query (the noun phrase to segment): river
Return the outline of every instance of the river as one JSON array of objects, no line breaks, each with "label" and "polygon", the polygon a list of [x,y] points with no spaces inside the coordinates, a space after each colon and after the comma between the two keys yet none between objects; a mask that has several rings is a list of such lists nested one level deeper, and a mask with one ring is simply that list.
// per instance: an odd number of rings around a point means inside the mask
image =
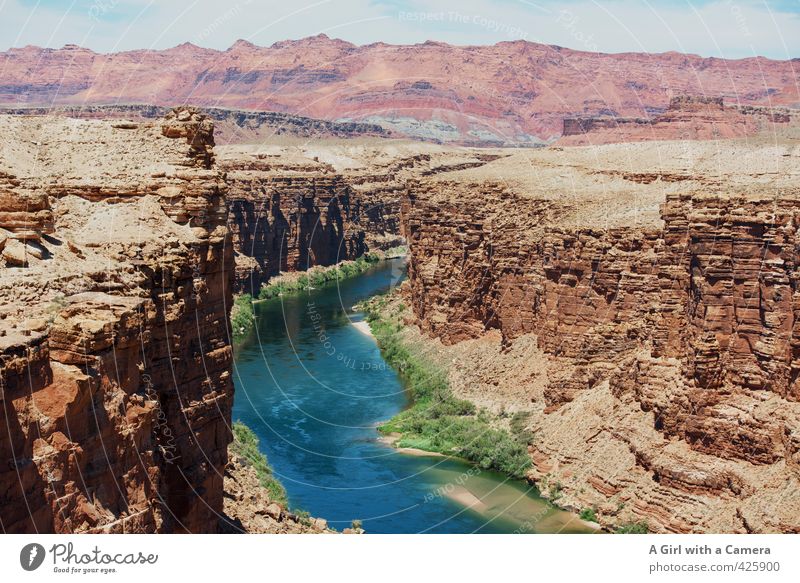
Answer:
[{"label": "river", "polygon": [[358,518],[368,533],[438,533],[587,532],[587,527],[572,514],[553,508],[528,485],[450,458],[404,454],[379,441],[376,424],[393,416],[409,404],[402,382],[382,358],[374,339],[351,324],[362,319],[351,307],[359,301],[386,290],[403,276],[402,259],[381,262],[360,276],[315,290],[256,304],[257,329],[237,348],[235,374],[236,394],[232,418],[245,422],[260,438],[262,450],[287,490],[290,506],[328,520],[330,525],[340,530]]}]

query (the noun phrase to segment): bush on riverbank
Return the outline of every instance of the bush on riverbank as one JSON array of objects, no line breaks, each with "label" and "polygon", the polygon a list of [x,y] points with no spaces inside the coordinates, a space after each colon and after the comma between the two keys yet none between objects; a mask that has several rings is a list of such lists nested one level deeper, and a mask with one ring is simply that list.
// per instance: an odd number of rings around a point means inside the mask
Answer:
[{"label": "bush on riverbank", "polygon": [[242,422],[233,422],[233,435],[234,439],[230,446],[231,451],[243,458],[246,462],[254,468],[260,483],[268,492],[271,500],[285,507],[287,506],[287,496],[284,487],[274,476],[266,456],[258,448],[259,440],[253,431]]},{"label": "bush on riverbank", "polygon": [[250,294],[244,294],[239,296],[235,297],[230,316],[232,336],[234,341],[239,340],[244,337],[255,324],[255,318],[254,309],[252,303],[253,299]]},{"label": "bush on riverbank", "polygon": [[614,532],[617,534],[648,534],[649,528],[648,523],[643,521],[641,522],[636,522],[626,523],[618,527]]},{"label": "bush on riverbank", "polygon": [[588,507],[582,509],[579,514],[579,518],[585,521],[592,522],[597,522],[596,507]]},{"label": "bush on riverbank", "polygon": [[259,293],[259,300],[267,300],[287,294],[305,291],[311,288],[319,288],[329,283],[357,276],[361,274],[381,259],[381,255],[377,253],[368,253],[352,261],[345,261],[332,266],[316,266],[298,275],[288,274],[276,277],[262,287]]},{"label": "bush on riverbank", "polygon": [[[287,274],[276,277],[262,287],[259,293],[259,300],[268,300],[282,295],[304,291],[313,288],[321,287],[329,283],[357,276],[363,273],[377,262],[385,257],[379,253],[368,253],[352,261],[345,261],[333,266],[326,267],[316,266],[305,272]],[[253,297],[249,294],[242,294],[234,298],[230,319],[231,323],[232,338],[234,342],[241,341],[255,325],[255,314],[253,306]]]},{"label": "bush on riverbank", "polygon": [[471,402],[454,397],[448,385],[447,374],[402,340],[402,313],[405,308],[400,302],[390,302],[388,296],[380,296],[361,305],[386,361],[397,370],[406,384],[413,404],[378,429],[385,434],[398,433],[402,435],[398,443],[399,447],[410,447],[462,457],[482,468],[496,470],[516,478],[523,478],[531,464],[525,439],[517,439],[506,430],[492,428],[489,414],[483,411],[478,412]]}]

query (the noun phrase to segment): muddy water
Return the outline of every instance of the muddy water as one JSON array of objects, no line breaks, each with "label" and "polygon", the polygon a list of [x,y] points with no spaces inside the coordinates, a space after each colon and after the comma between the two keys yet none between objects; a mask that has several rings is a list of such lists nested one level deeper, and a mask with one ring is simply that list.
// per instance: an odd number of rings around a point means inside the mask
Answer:
[{"label": "muddy water", "polygon": [[290,506],[327,519],[334,528],[341,529],[358,519],[369,533],[438,533],[587,532],[587,528],[573,515],[554,508],[527,485],[449,458],[403,454],[380,441],[375,426],[408,406],[402,382],[382,358],[374,340],[352,323],[362,319],[350,309],[357,302],[388,289],[402,277],[402,259],[381,263],[360,277],[310,292],[257,304],[257,328],[238,350],[236,362],[236,395],[233,417],[249,425],[261,439],[261,446],[288,493]]}]

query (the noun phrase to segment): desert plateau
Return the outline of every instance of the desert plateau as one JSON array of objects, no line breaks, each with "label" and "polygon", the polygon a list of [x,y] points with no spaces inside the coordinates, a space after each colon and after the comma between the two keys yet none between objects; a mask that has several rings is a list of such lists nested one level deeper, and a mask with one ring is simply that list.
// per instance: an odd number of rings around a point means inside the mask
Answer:
[{"label": "desert plateau", "polygon": [[240,39],[223,51],[186,42],[173,47],[102,52],[79,46],[11,48],[0,53],[0,529],[8,534],[213,533],[510,533],[799,534],[800,530],[800,107],[795,59],[703,57],[684,53],[601,53],[518,39],[487,45],[354,43],[321,34],[262,46]]}]

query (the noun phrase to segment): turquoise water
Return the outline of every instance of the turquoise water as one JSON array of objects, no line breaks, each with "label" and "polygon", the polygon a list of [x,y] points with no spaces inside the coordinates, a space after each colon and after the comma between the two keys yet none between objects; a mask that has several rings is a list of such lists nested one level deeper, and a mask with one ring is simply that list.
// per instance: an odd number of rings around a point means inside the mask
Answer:
[{"label": "turquoise water", "polygon": [[393,416],[407,405],[407,398],[398,375],[384,362],[374,340],[350,324],[362,318],[351,309],[356,302],[387,290],[403,276],[402,260],[383,262],[361,276],[299,295],[283,297],[256,305],[257,329],[238,349],[235,370],[236,394],[232,418],[245,422],[261,438],[261,447],[288,493],[290,506],[328,520],[330,525],[341,530],[358,518],[368,533],[440,533],[583,532],[587,529],[574,516],[551,507],[527,485],[446,457],[405,455],[379,441],[376,424]]}]

